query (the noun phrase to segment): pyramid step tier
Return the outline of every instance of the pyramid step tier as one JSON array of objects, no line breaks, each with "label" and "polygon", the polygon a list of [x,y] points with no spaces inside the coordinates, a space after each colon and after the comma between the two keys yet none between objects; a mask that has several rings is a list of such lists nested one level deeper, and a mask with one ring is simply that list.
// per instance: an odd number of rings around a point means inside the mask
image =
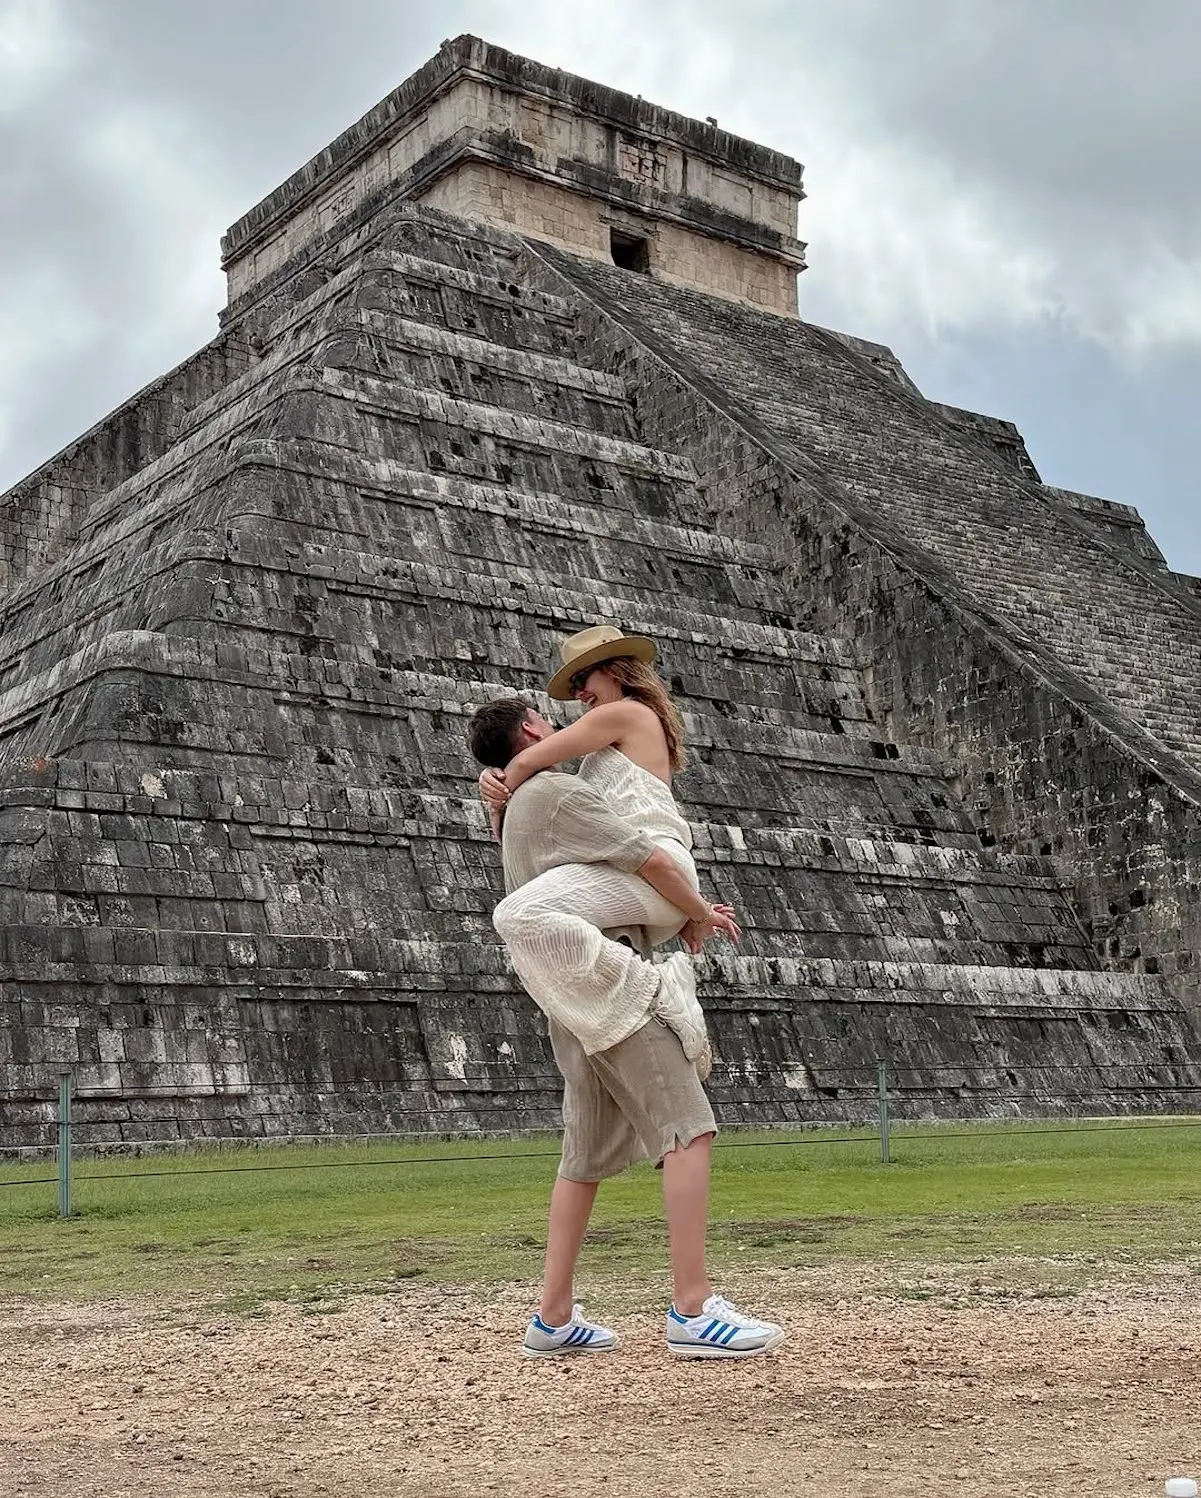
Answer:
[{"label": "pyramid step tier", "polygon": [[[367,334],[371,352],[364,368],[413,384],[443,389],[442,380],[451,380],[465,397],[477,381],[485,385],[489,404],[505,404],[495,396],[511,393],[524,403],[531,389],[545,399],[556,389],[577,393],[602,407],[627,404],[625,381],[576,361],[575,310],[564,301],[520,288],[520,306],[506,287],[498,287],[495,299],[507,316],[474,332],[414,315],[403,294],[394,296],[380,276],[366,277],[362,266],[344,272],[274,326],[265,340],[269,350],[264,360],[247,374],[232,381],[189,413],[180,430],[187,434],[254,389],[270,373],[303,357],[331,335]],[[479,305],[488,308],[486,295]]]},{"label": "pyramid step tier", "polygon": [[[326,366],[321,371],[320,389],[368,413],[397,423],[406,420],[478,436],[487,436],[513,445],[612,465],[686,483],[696,482],[696,470],[689,459],[619,436],[578,425],[574,420],[557,418],[473,398],[465,398],[397,380],[386,379],[362,370]],[[451,467],[444,454],[435,451],[430,466],[436,470],[443,466]]]},{"label": "pyramid step tier", "polygon": [[[436,823],[407,818],[386,823],[387,831],[355,826],[313,826],[299,813],[289,823],[192,818],[173,824],[140,813],[58,813],[39,819],[46,832],[35,849],[26,843],[3,854],[2,877],[23,887],[5,898],[9,919],[29,926],[106,927],[153,922],[159,930],[335,935],[381,929],[413,939],[444,939],[460,933],[493,943],[492,910],[503,893],[498,854],[479,834],[454,838]],[[930,872],[880,873],[875,865],[773,862],[753,850],[721,862],[700,845],[695,854],[704,893],[732,905],[747,928],[748,945],[788,956],[826,956],[1088,968],[1097,964],[1058,888],[1000,870],[974,870],[966,879]],[[0,812],[0,833],[37,831],[33,817]],[[401,899],[394,886],[405,879],[415,886]],[[348,898],[348,885],[357,880],[366,887]]]},{"label": "pyramid step tier", "polygon": [[695,472],[689,460],[626,438],[605,435],[569,424],[342,371],[304,366],[279,372],[257,390],[215,416],[152,463],[91,502],[79,528],[84,541],[165,493],[174,513],[185,513],[188,499],[212,487],[221,476],[258,465],[272,472],[287,468],[319,478],[340,466],[344,451],[367,453],[429,472],[500,484],[521,493],[576,493],[594,503],[683,523],[696,507],[686,502],[695,487]]},{"label": "pyramid step tier", "polygon": [[[81,930],[5,926],[0,929],[4,945],[4,979],[22,983],[49,983],[69,977],[82,961],[94,969],[93,981],[165,982],[201,987],[211,985],[218,972],[265,987],[303,987],[348,993],[379,989],[401,1003],[413,1003],[422,993],[446,991],[509,992],[520,988],[501,945],[443,939],[399,939],[376,935],[326,937],[321,935],[168,931],[140,928]],[[1179,1002],[1157,976],[1119,972],[979,965],[745,955],[713,942],[700,960],[698,991],[706,1010],[794,1014],[810,1003],[879,1005],[884,1011],[903,1006],[943,1006],[999,1015],[1019,1011],[1049,1017],[1081,1011],[1131,1016],[1184,1013]]]},{"label": "pyramid step tier", "polygon": [[[457,793],[431,792],[413,784],[393,788],[295,778],[285,773],[234,774],[165,766],[64,758],[11,764],[0,783],[0,814],[15,816],[53,809],[101,815],[96,835],[130,836],[104,819],[123,814],[236,822],[268,829],[288,827],[366,835],[492,840],[485,812],[472,780]],[[838,834],[799,819],[757,827],[694,815],[691,820],[697,856],[715,864],[749,862],[827,866],[914,880],[1002,882],[1016,888],[1045,889],[1056,887],[1056,868],[1049,857],[1016,855],[978,846],[932,845],[880,835]],[[699,810],[690,798],[682,803],[688,810]],[[43,836],[44,826],[38,822],[34,837]]]},{"label": "pyramid step tier", "polygon": [[[486,405],[554,416],[557,405],[563,416],[601,433],[624,436],[628,428],[628,399],[624,380],[575,361],[576,343],[566,330],[575,315],[561,302],[527,291],[520,309],[506,291],[502,295],[508,318],[494,337],[412,317],[402,297],[394,310],[385,310],[388,294],[379,277],[364,279],[362,266],[329,283],[270,338],[269,352],[253,368],[192,409],[181,426],[181,436],[190,436],[210,421],[269,386],[280,371],[299,366],[329,366],[382,378],[383,384],[449,395]],[[548,327],[541,319],[558,318]]]},{"label": "pyramid step tier", "polygon": [[[183,931],[304,932],[330,937],[341,931],[387,930],[415,938],[445,938],[461,931],[492,942],[491,911],[502,893],[500,865],[479,799],[334,787],[326,793],[304,781],[201,775],[158,769],[137,776],[128,766],[97,766],[66,762],[46,766],[3,793],[0,823],[11,918],[27,924],[74,927],[149,925]],[[733,904],[760,946],[766,941],[783,956],[851,956],[983,963],[1009,961],[1032,967],[1093,967],[1096,961],[1044,860],[1016,859],[795,828],[762,830],[701,822],[696,825],[696,856],[706,893]]]},{"label": "pyramid step tier", "polygon": [[[236,628],[240,647],[369,664],[400,663],[418,653],[434,667],[441,639],[452,640],[453,658],[486,664],[533,682],[546,679],[562,636],[599,619],[620,619],[627,631],[653,635],[678,693],[721,700],[723,712],[736,711],[736,677],[748,702],[829,728],[835,719],[849,732],[869,732],[860,671],[848,654],[805,632],[762,623],[753,608],[720,603],[704,608],[683,607],[652,577],[642,586],[589,589],[587,579],[572,577],[569,584],[542,581],[534,568],[498,562],[474,570],[313,544],[285,551],[282,538],[267,531],[222,544],[216,537],[185,548],[175,543],[150,553],[117,594],[111,577],[80,589],[80,602],[95,604],[80,620],[47,619],[57,589],[41,589],[37,606],[13,614],[0,651],[0,692],[62,662],[66,653],[115,633],[146,629],[216,639]],[[502,653],[519,628],[529,642],[514,659]],[[436,614],[443,626],[421,643],[417,627]]]},{"label": "pyramid step tier", "polygon": [[[242,568],[239,593],[250,600],[258,587],[266,597],[288,585],[270,575],[290,572],[294,589],[301,589],[311,580],[317,584],[317,602],[322,602],[321,590],[357,601],[360,597],[402,595],[479,607],[485,600],[514,612],[569,618],[619,618],[630,629],[650,630],[665,641],[682,641],[774,661],[839,662],[850,673],[860,669],[848,650],[810,632],[762,622],[763,611],[753,605],[684,594],[681,599],[664,599],[664,581],[652,575],[629,589],[574,574],[559,582],[515,560],[487,562],[461,555],[438,555],[439,532],[432,528],[428,536],[414,535],[413,546],[431,560],[400,559],[336,544],[308,543],[281,556],[282,536],[267,531],[238,536],[228,548],[226,579]],[[346,638],[342,629],[330,639]]]},{"label": "pyramid step tier", "polygon": [[[371,668],[326,657],[250,649],[203,638],[127,630],[108,636],[0,696],[0,722],[7,732],[2,751],[6,760],[25,755],[70,757],[71,744],[91,744],[87,758],[121,758],[99,752],[101,739],[161,746],[161,762],[183,765],[218,751],[216,710],[227,709],[225,751],[279,758],[306,754],[319,767],[321,740],[341,749],[347,770],[351,744],[382,746],[390,733],[385,783],[460,781],[471,772],[461,728],[448,728],[446,714],[464,719],[482,702],[530,681],[503,683],[468,660],[456,677],[409,670]],[[691,726],[697,784],[715,786],[730,755],[754,755],[763,773],[789,776],[797,766],[820,765],[871,781],[898,776],[943,778],[947,769],[939,754],[847,734],[816,731],[700,712],[683,702]],[[294,713],[320,704],[339,713],[303,731]],[[753,786],[731,787],[732,798]]]},{"label": "pyramid step tier", "polygon": [[[743,615],[769,593],[771,558],[766,550],[707,532],[642,520],[633,546],[628,518],[608,509],[566,501],[554,495],[522,495],[500,486],[442,477],[348,454],[337,480],[306,481],[298,474],[270,501],[254,483],[225,498],[209,499],[184,518],[177,501],[161,500],[131,511],[28,581],[0,604],[0,671],[25,673],[44,659],[104,627],[143,627],[154,607],[162,614],[176,569],[199,563],[206,578],[231,552],[262,559],[263,565],[303,571],[302,558],[327,566],[326,548],[393,558],[408,544],[435,550],[448,562],[476,551],[493,560],[543,557],[559,575],[598,586],[602,575],[631,588],[691,590]],[[852,668],[851,649],[834,639],[813,637],[813,658]],[[760,618],[786,628],[784,618],[762,607]],[[341,523],[332,531],[330,516],[336,508]]]},{"label": "pyramid step tier", "polygon": [[[289,573],[280,570],[278,588],[240,593],[226,566],[224,583],[198,558],[178,578],[189,581],[155,629],[116,627],[103,615],[75,632],[73,655],[59,658],[31,643],[21,659],[0,675],[0,732],[10,733],[32,714],[52,709],[57,699],[104,672],[142,666],[177,677],[195,668],[201,679],[268,692],[263,715],[305,693],[346,712],[436,711],[434,704],[456,701],[468,713],[491,698],[519,693],[535,699],[554,717],[574,718],[579,710],[545,698],[544,689],[557,640],[587,620],[584,598],[558,590],[541,605],[506,607],[504,599],[472,603],[488,594],[483,582],[474,590],[438,588],[435,569],[401,568],[409,583],[393,578],[375,588],[356,579],[323,579],[314,612],[305,613]],[[935,753],[888,744],[869,715],[858,670],[830,663],[798,632],[791,647],[772,644],[754,624],[657,610],[643,615],[624,599],[627,628],[656,637],[693,748],[703,759],[711,749],[738,748],[787,760],[808,752],[813,736],[847,739],[846,753],[857,761],[897,761],[941,775],[945,762]],[[211,611],[240,622],[239,644],[226,646],[224,629],[188,609],[188,598],[217,592]],[[329,616],[345,616],[349,633],[338,636]],[[740,684],[756,695],[738,700],[730,695]]]},{"label": "pyramid step tier", "polygon": [[[247,651],[293,652],[299,644],[310,658],[372,660],[401,667],[416,654],[431,671],[440,663],[429,647],[450,639],[469,679],[488,666],[529,688],[546,681],[559,639],[597,620],[619,620],[629,633],[650,635],[660,646],[659,663],[682,707],[739,717],[744,701],[752,711],[760,703],[779,725],[869,737],[875,732],[858,667],[830,664],[832,652],[807,633],[759,624],[751,610],[707,611],[663,599],[653,589],[590,591],[576,578],[570,586],[541,582],[536,573],[511,566],[491,574],[422,563],[392,562],[330,551],[323,562],[274,568],[226,563],[214,583],[213,620],[155,618],[155,626],[207,638],[234,624]],[[426,619],[439,625],[421,630]]]},{"label": "pyramid step tier", "polygon": [[[177,628],[168,633],[146,629],[109,631],[37,676],[29,676],[0,696],[0,724],[103,670],[140,666],[176,676],[196,669],[203,679],[317,693],[367,707],[433,710],[435,704],[454,704],[466,714],[493,697],[511,694],[515,686],[549,704],[542,690],[554,649],[530,648],[513,628],[507,641],[516,657],[505,660],[494,638],[475,640],[456,631],[398,643],[409,645],[411,653],[405,660],[372,644],[339,646],[340,655],[238,644]],[[698,749],[724,743],[783,757],[806,752],[814,738],[845,740],[835,757],[856,761],[902,762],[915,773],[942,774],[946,761],[934,751],[869,739],[871,725],[861,722],[856,733],[801,726],[806,716],[825,718],[831,708],[806,710],[802,694],[825,689],[838,698],[838,708],[852,709],[856,673],[845,672],[846,681],[786,682],[796,705],[793,711],[749,701],[745,706],[721,697],[719,712],[703,696],[681,698],[680,706],[691,719]],[[738,666],[783,674],[805,667],[804,637],[798,635],[795,651],[760,640],[746,645],[730,638],[632,617],[631,631],[647,630],[677,654],[680,673],[690,673],[691,657],[710,656],[716,678]],[[575,717],[579,709],[556,703],[556,709]],[[557,635],[547,629],[543,641],[550,647]],[[511,623],[517,611],[500,610]],[[184,621],[203,629],[206,621]],[[448,608],[439,617],[455,618]],[[848,729],[856,723],[848,710]]]},{"label": "pyramid step tier", "polygon": [[[406,522],[414,557],[402,559],[311,524],[298,541],[294,523],[263,523],[235,531],[225,549],[226,579],[237,577],[241,593],[252,597],[257,587],[268,599],[284,585],[269,575],[289,571],[294,592],[309,589],[320,603],[324,586],[352,599],[376,589],[382,598],[400,590],[473,603],[481,595],[511,608],[582,618],[618,618],[658,619],[666,639],[696,634],[749,651],[805,660],[837,662],[857,671],[858,663],[847,645],[797,629],[763,606],[771,578],[706,558],[701,547],[691,556],[644,552],[639,544],[523,525],[517,516],[464,515],[406,502],[395,504],[397,523]],[[311,612],[311,601],[299,606]]]},{"label": "pyramid step tier", "polygon": [[342,269],[372,254],[402,254],[422,263],[504,283],[515,270],[520,242],[509,231],[477,221],[458,218],[432,208],[402,200],[379,206],[352,226],[341,224],[318,246],[264,279],[228,309],[224,320],[238,319],[252,312],[260,326],[266,326],[324,285]]},{"label": "pyramid step tier", "polygon": [[[485,341],[486,335],[481,326],[481,309],[496,308],[529,320],[554,322],[574,335],[579,311],[575,299],[532,286],[523,273],[518,276],[515,261],[516,241],[510,241],[505,254],[506,271],[473,269],[403,248],[382,245],[345,256],[336,272],[317,287],[281,308],[262,328],[260,335],[269,345],[283,340],[291,331],[305,328],[330,304],[344,303],[364,282],[367,290],[355,305],[430,326],[441,326],[448,311],[457,319],[451,331]],[[438,299],[444,291],[451,298],[444,302]]]},{"label": "pyramid step tier", "polygon": [[260,305],[253,322],[258,342],[272,351],[292,340],[305,337],[312,323],[362,306],[449,331],[515,347],[534,346],[542,352],[568,351],[574,342],[576,311],[573,299],[532,287],[518,268],[517,240],[512,240],[497,254],[471,264],[456,255],[450,237],[415,236],[411,222],[397,234],[375,233],[372,244],[361,238],[343,245],[335,263],[320,272],[296,276]]},{"label": "pyramid step tier", "polygon": [[[17,1063],[7,1068],[12,1089],[46,1089],[64,1063],[75,1067],[80,1086],[118,1095],[126,1088],[253,1095],[299,1081],[328,1063],[307,1053],[317,1023],[331,1034],[374,1014],[377,1085],[393,1085],[405,1073],[430,1093],[521,1093],[556,1086],[549,1060],[530,1032],[530,1003],[520,994],[499,949],[466,942],[276,938],[130,931],[122,939],[121,962],[103,941],[121,933],[93,933],[94,959],[82,969],[68,933],[47,930],[34,934],[4,932],[3,979],[20,998],[26,1029],[58,1033],[65,1012],[55,1008],[55,989],[84,981],[104,1010],[103,1041],[86,1006],[55,1044],[56,1063]],[[894,1094],[949,1098],[961,1091],[1064,1098],[1079,1093],[1127,1100],[1136,1093],[1186,1095],[1201,1082],[1201,1052],[1193,1026],[1157,980],[1113,973],[1037,972],[978,966],[717,956],[700,988],[717,1054],[711,1089],[718,1103],[735,1110],[768,1101],[871,1098],[876,1088],[874,1056],[886,1060]],[[224,995],[218,1012],[207,998],[216,982]],[[253,1043],[240,1017],[248,1005],[253,1017]],[[155,963],[137,941],[154,942]],[[478,1023],[463,1030],[468,1006]]]}]

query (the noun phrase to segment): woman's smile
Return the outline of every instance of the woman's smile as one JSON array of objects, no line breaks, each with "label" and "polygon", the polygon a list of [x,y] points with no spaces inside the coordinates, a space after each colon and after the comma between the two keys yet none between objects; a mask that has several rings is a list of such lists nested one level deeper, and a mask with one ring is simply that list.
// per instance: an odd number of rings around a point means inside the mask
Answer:
[{"label": "woman's smile", "polygon": [[620,700],[623,695],[621,687],[603,667],[594,667],[572,679],[573,697],[587,712],[591,707],[601,704]]}]

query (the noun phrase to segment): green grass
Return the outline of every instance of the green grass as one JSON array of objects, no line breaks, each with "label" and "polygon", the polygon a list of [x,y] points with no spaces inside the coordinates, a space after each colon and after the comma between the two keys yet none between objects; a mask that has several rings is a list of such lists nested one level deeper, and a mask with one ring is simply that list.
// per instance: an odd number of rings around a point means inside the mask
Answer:
[{"label": "green grass", "polygon": [[[295,1298],[317,1311],[350,1289],[423,1283],[482,1284],[533,1280],[538,1272],[547,1198],[557,1158],[553,1139],[267,1148],[75,1162],[74,1217],[58,1219],[54,1184],[6,1184],[55,1175],[52,1163],[0,1167],[0,1294],[93,1299],[134,1294],[202,1297],[252,1307],[267,1298]],[[1008,1256],[1102,1256],[1140,1263],[1201,1253],[1201,1119],[1177,1124],[1094,1125],[1073,1133],[1036,1125],[895,1129],[892,1165],[881,1165],[874,1135],[836,1144],[824,1133],[724,1135],[715,1154],[712,1207],[714,1260],[718,1271],[814,1265],[836,1258],[886,1258],[902,1272],[932,1261]],[[660,1292],[665,1261],[658,1174],[642,1166],[602,1187],[583,1267],[589,1278],[649,1282]]]}]

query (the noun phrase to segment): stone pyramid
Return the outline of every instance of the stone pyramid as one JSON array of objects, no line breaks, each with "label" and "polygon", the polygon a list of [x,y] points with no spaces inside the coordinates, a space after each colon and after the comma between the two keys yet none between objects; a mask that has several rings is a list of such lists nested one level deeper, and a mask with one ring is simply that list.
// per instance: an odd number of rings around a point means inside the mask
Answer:
[{"label": "stone pyramid", "polygon": [[0,680],[0,1148],[48,1146],[59,1072],[74,1073],[84,1142],[555,1127],[559,1088],[538,1014],[515,982],[489,923],[501,880],[462,739],[467,715],[494,694],[538,691],[561,634],[602,619],[654,636],[689,729],[692,765],[678,783],[707,887],[736,905],[750,928],[743,949],[710,958],[702,990],[719,1054],[711,1091],[727,1123],[799,1123],[867,1117],[882,1057],[903,1116],[971,1116],[1194,1109],[1201,1090],[1196,968],[1201,788],[1201,584],[1170,572],[1133,510],[1044,486],[1012,425],[926,402],[888,350],[795,316],[797,164],[718,131],[461,37],[229,232],[230,303],[215,341],[120,409],[4,497]]}]

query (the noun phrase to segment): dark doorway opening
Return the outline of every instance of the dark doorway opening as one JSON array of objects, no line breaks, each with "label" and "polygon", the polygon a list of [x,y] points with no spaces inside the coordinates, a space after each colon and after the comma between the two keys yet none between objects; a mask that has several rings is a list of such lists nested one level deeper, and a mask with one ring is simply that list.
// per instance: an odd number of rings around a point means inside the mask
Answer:
[{"label": "dark doorway opening", "polygon": [[610,230],[610,244],[612,260],[618,267],[643,273],[649,273],[650,268],[649,245],[647,239],[620,232],[616,230]]}]

